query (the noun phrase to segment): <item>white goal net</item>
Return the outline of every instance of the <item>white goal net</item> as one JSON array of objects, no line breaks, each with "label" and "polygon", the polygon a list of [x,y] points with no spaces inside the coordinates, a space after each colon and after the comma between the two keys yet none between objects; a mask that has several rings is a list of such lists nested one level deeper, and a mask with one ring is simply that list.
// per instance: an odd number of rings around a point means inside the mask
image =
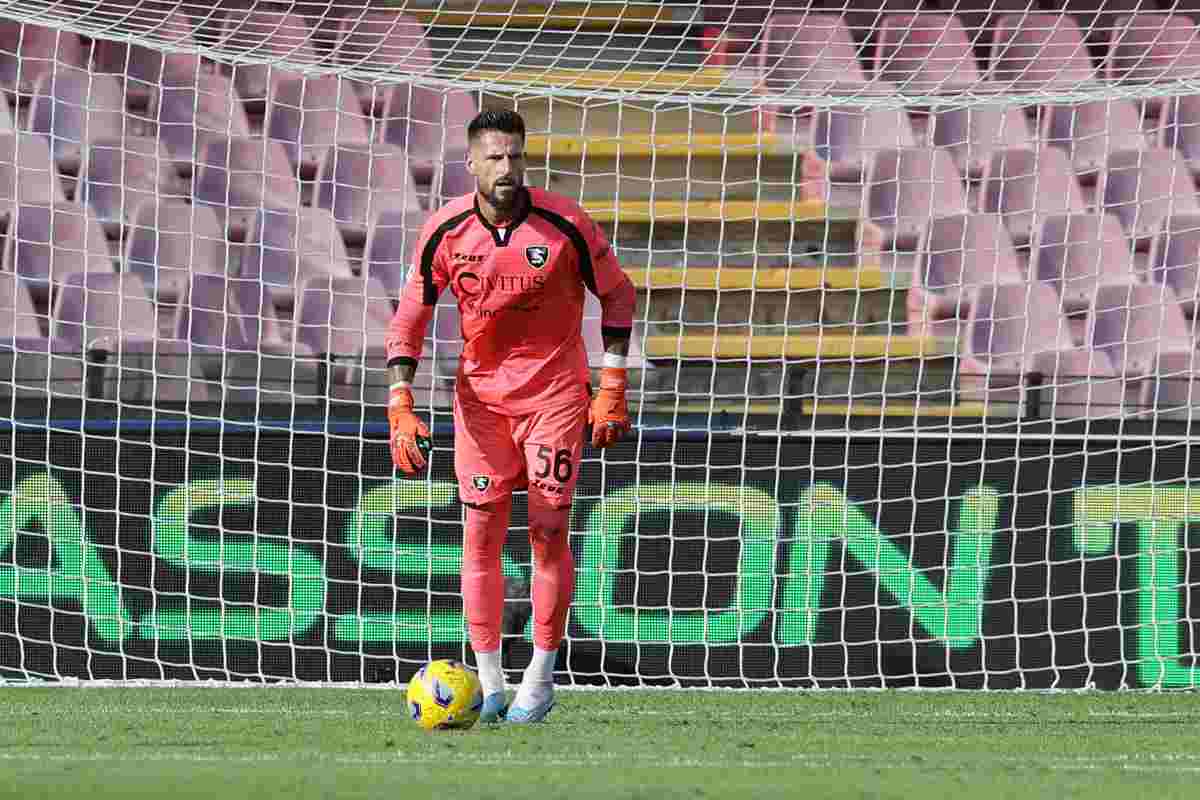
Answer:
[{"label": "white goal net", "polygon": [[[604,229],[638,291],[630,398],[637,436],[605,453],[588,450],[571,523],[578,586],[558,673],[564,684],[728,686],[1187,687],[1198,683],[1195,581],[1200,494],[1190,494],[1200,262],[1200,8],[1126,0],[833,3],[447,0],[21,2],[0,9],[0,679],[403,681],[429,657],[470,657],[458,587],[463,531],[453,468],[452,397],[461,341],[454,297],[441,298],[416,383],[418,402],[436,432],[431,468],[420,480],[394,475],[387,447],[384,336],[422,224],[446,199],[475,189],[465,163],[466,124],[481,108],[515,108],[527,122],[528,182],[579,200]],[[530,560],[521,495],[504,552],[506,666],[522,668],[530,655]],[[590,300],[583,331],[594,368],[602,352],[598,303]]]}]

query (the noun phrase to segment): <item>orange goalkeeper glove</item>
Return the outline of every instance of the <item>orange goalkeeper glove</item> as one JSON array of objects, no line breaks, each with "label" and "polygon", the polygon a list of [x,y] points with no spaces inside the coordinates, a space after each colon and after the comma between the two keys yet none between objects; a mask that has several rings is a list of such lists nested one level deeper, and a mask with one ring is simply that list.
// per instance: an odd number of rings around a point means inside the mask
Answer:
[{"label": "orange goalkeeper glove", "polygon": [[413,412],[414,402],[410,389],[402,384],[391,387],[389,398],[388,413],[392,459],[394,463],[405,475],[414,476],[426,465],[426,456],[432,448],[431,435],[427,425]]},{"label": "orange goalkeeper glove", "polygon": [[606,367],[601,370],[599,391],[593,396],[589,410],[589,421],[592,426],[592,445],[597,448],[604,448],[620,440],[632,427],[626,404],[627,375],[625,368]]}]

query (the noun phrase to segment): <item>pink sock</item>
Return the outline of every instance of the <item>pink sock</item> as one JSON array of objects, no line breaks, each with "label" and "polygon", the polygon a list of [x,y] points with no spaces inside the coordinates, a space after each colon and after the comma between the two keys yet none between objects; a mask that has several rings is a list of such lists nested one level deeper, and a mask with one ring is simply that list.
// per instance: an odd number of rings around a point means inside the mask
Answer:
[{"label": "pink sock", "polygon": [[504,583],[501,561],[501,555],[510,518],[511,496],[480,507],[465,507],[464,543],[461,581],[464,606],[472,648],[477,653],[489,653],[500,649],[504,598]]},{"label": "pink sock", "polygon": [[533,573],[532,600],[534,616],[534,643],[539,649],[556,652],[565,634],[567,616],[573,595],[575,578],[573,559],[568,537],[569,508],[536,508],[531,494],[530,521],[530,538],[533,555]]}]

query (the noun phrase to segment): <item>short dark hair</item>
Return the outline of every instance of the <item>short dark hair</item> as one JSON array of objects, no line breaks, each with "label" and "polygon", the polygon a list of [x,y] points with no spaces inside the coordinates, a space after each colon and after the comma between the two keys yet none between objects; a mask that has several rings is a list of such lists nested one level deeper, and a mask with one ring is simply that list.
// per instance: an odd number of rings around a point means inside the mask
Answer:
[{"label": "short dark hair", "polygon": [[486,131],[494,131],[521,136],[524,140],[526,132],[524,120],[517,112],[506,109],[501,110],[483,110],[468,124],[468,143],[473,142]]}]

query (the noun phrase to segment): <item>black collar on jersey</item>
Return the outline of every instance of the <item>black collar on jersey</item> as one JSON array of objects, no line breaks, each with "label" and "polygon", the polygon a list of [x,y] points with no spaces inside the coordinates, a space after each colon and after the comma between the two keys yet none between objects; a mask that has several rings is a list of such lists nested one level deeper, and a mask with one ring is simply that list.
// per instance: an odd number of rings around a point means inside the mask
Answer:
[{"label": "black collar on jersey", "polygon": [[502,237],[498,228],[488,221],[481,211],[479,204],[479,196],[477,191],[474,198],[474,210],[477,217],[483,226],[489,230],[497,247],[504,247],[511,241],[516,228],[526,220],[529,215],[532,204],[532,199],[527,189],[523,186],[518,190],[517,203],[517,213],[506,228],[508,237]]}]

